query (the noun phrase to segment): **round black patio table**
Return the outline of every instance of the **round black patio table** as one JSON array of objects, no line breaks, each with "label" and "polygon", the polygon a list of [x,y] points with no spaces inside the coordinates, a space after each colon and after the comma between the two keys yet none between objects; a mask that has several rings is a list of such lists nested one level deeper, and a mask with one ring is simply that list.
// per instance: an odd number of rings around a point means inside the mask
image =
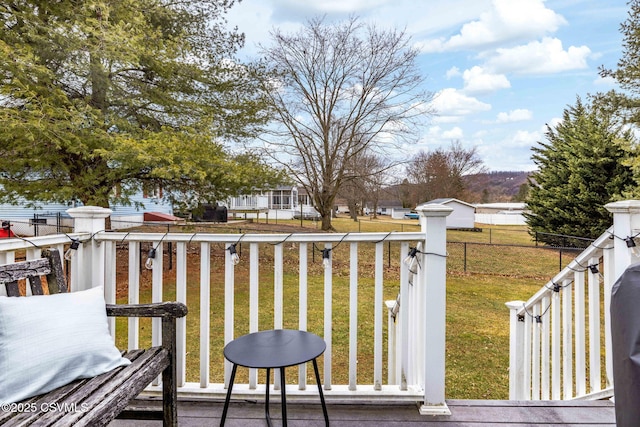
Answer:
[{"label": "round black patio table", "polygon": [[287,427],[285,368],[312,361],[326,425],[329,426],[329,420],[320,380],[316,358],[324,353],[327,345],[322,338],[309,332],[297,330],[280,329],[257,332],[242,336],[228,343],[224,349],[224,357],[232,363],[233,367],[223,410],[220,426],[224,426],[233,386],[237,367],[242,366],[250,368],[266,369],[265,415],[269,426],[272,426],[269,410],[269,397],[270,369],[280,369],[281,390],[282,426]]}]

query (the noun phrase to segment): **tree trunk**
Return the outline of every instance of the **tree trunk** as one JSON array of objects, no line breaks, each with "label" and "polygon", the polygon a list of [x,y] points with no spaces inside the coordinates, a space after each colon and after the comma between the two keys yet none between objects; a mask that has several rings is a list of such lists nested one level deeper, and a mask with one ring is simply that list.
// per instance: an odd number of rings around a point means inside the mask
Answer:
[{"label": "tree trunk", "polygon": [[332,225],[330,212],[322,215],[321,228],[324,231],[335,231],[334,227]]}]

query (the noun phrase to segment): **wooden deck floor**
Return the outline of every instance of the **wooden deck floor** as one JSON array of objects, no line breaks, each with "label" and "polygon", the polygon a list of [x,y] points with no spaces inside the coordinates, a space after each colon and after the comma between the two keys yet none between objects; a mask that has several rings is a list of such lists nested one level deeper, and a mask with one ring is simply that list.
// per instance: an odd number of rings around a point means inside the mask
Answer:
[{"label": "wooden deck floor", "polygon": [[[426,416],[420,415],[415,405],[369,405],[329,404],[328,409],[331,426],[338,427],[366,427],[381,426],[390,427],[411,426],[442,427],[535,426],[606,426],[615,427],[614,405],[608,401],[563,401],[527,402],[471,400],[452,400],[447,403],[453,415],[448,416]],[[219,426],[223,404],[219,402],[179,402],[179,427]],[[240,402],[236,401],[231,403],[225,425],[229,427],[266,427],[263,402]],[[287,405],[288,425],[292,427],[325,426],[320,404],[307,404],[291,403]],[[149,427],[162,425],[161,421],[149,421],[116,420],[109,427]],[[270,410],[275,426],[281,426],[279,402],[274,400]]]}]

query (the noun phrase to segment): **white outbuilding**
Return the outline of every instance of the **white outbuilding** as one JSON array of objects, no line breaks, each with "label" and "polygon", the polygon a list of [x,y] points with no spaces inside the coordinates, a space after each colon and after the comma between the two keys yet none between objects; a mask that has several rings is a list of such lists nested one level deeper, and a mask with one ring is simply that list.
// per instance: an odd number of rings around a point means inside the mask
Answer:
[{"label": "white outbuilding", "polygon": [[453,198],[438,198],[424,203],[424,205],[439,204],[449,207],[453,209],[452,213],[446,217],[446,224],[447,228],[475,228],[475,206],[466,202]]}]

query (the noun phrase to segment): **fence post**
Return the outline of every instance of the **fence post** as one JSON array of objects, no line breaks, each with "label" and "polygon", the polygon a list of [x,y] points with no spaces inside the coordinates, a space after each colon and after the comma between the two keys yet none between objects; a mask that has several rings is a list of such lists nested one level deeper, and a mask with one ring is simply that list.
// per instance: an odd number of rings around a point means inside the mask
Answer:
[{"label": "fence post", "polygon": [[[105,278],[104,253],[104,245],[101,245],[93,239],[83,243],[79,249],[77,254],[72,260],[71,289],[75,291],[88,289],[92,287],[100,286],[104,286]],[[112,212],[110,209],[92,206],[85,206],[68,209],[67,212],[74,220],[74,232],[94,234],[105,229],[105,220]]]},{"label": "fence post", "polygon": [[424,401],[419,412],[424,415],[450,415],[451,413],[445,401],[446,314],[446,218],[454,209],[438,204],[419,205],[416,209],[420,214],[421,231],[424,233],[422,274],[418,275],[419,281],[418,285],[423,289],[420,304],[424,310],[424,321],[421,337],[417,337],[422,344],[424,351],[423,365],[424,369]]},{"label": "fence post", "polygon": [[506,304],[510,311],[510,333],[509,356],[509,400],[526,400],[526,394],[524,388],[524,339],[525,323],[518,315],[518,310],[522,308],[524,303],[523,301],[511,301]]}]

